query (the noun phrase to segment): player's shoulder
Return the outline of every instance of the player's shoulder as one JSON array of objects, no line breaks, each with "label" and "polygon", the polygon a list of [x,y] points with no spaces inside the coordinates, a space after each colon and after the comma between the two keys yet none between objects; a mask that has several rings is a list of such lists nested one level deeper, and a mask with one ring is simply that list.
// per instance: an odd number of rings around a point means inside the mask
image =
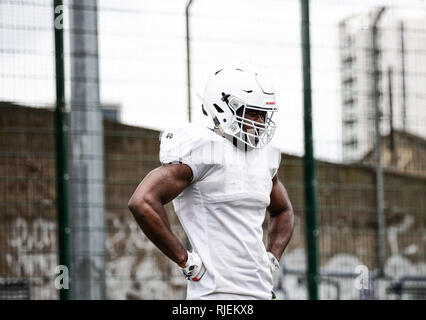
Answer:
[{"label": "player's shoulder", "polygon": [[167,149],[173,147],[183,148],[188,149],[195,149],[215,139],[217,135],[210,129],[205,126],[201,124],[195,123],[192,123],[183,125],[172,127],[166,130],[162,133],[160,137],[161,145],[161,149]]},{"label": "player's shoulder", "polygon": [[205,162],[204,157],[207,152],[211,150],[211,146],[210,142],[214,139],[213,132],[206,127],[198,124],[185,124],[187,125],[178,126],[165,130],[161,135],[160,152],[159,154],[160,162],[164,164],[176,162],[183,163],[189,165],[193,171],[194,179],[197,180],[202,174]]},{"label": "player's shoulder", "polygon": [[268,161],[269,167],[271,171],[271,177],[275,176],[280,166],[282,156],[281,151],[277,146],[272,143],[271,143],[266,146],[265,146],[267,154]]},{"label": "player's shoulder", "polygon": [[160,138],[161,141],[166,140],[175,140],[179,141],[186,140],[196,141],[203,140],[207,140],[211,139],[212,135],[212,131],[204,125],[196,123],[191,123],[178,126],[170,127],[161,133]]},{"label": "player's shoulder", "polygon": [[269,143],[269,144],[265,146],[266,152],[267,152],[269,157],[281,157],[281,152],[280,148],[279,148],[273,143]]}]

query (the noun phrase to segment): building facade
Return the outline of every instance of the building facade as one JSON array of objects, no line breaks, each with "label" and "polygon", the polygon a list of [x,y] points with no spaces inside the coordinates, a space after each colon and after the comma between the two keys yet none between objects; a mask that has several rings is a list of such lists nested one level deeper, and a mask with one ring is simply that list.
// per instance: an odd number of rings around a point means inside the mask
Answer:
[{"label": "building facade", "polygon": [[[426,19],[402,18],[393,10],[385,8],[381,16],[377,18],[380,9],[373,10],[369,13],[352,16],[340,22],[339,29],[342,119],[342,145],[343,161],[347,162],[358,161],[374,146],[376,133],[375,124],[376,115],[375,104],[376,100],[381,114],[380,121],[380,136],[388,135],[391,128],[402,130],[426,138]],[[377,19],[377,32],[376,45],[373,44],[373,25]],[[375,87],[375,72],[377,72],[377,91]],[[374,57],[374,51],[377,55],[375,64]]]}]

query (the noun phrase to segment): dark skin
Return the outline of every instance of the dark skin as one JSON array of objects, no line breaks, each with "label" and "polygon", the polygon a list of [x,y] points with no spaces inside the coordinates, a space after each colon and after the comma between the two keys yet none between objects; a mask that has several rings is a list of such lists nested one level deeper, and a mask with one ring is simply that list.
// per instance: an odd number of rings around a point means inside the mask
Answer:
[{"label": "dark skin", "polygon": [[192,171],[187,165],[181,164],[164,165],[153,170],[144,178],[135,191],[129,201],[128,206],[135,219],[145,234],[161,251],[182,268],[186,265],[187,255],[187,251],[177,237],[172,233],[168,219],[164,207],[165,204],[172,200],[184,190],[190,183],[192,179]]},{"label": "dark skin", "polygon": [[[192,171],[186,164],[171,164],[164,165],[153,170],[144,178],[135,191],[129,201],[128,206],[138,224],[147,237],[167,256],[182,268],[185,267],[187,259],[187,252],[184,246],[171,230],[164,206],[166,204],[175,198],[191,183],[192,177]],[[270,251],[279,261],[292,236],[294,223],[294,215],[291,203],[284,185],[280,182],[276,174],[272,180],[272,188],[270,196],[270,204],[267,209],[270,214],[270,218],[268,230],[268,242],[267,251]],[[245,117],[251,120],[263,122],[262,114],[256,110],[253,114],[246,113]]]},{"label": "dark skin", "polygon": [[[266,112],[258,111],[260,110],[255,110],[247,108],[244,115],[244,118],[250,120],[262,123],[264,123],[265,115],[266,117]],[[240,108],[236,113],[238,116],[243,117],[243,108]],[[249,129],[251,127],[246,124],[243,124],[243,131],[247,131],[248,127]]]}]

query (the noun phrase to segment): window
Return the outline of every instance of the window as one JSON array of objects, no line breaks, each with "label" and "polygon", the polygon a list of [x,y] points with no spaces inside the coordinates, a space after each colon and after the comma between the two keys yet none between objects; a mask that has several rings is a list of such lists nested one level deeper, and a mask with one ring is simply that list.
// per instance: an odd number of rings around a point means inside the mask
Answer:
[{"label": "window", "polygon": [[358,144],[358,140],[355,138],[353,138],[349,140],[344,142],[345,147],[356,148],[357,148]]}]

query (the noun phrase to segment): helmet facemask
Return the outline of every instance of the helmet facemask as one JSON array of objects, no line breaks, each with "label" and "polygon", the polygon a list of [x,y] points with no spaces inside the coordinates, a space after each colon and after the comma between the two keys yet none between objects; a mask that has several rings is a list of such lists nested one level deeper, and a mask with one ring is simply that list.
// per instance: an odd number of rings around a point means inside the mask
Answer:
[{"label": "helmet facemask", "polygon": [[[272,119],[273,114],[278,110],[275,106],[268,107],[252,106],[245,103],[241,100],[233,96],[223,95],[226,100],[224,100],[228,105],[234,115],[234,120],[230,127],[232,132],[232,136],[247,145],[253,148],[260,149],[270,142],[273,137],[276,128],[276,124]],[[263,122],[252,120],[247,118],[247,113],[252,111],[262,112],[263,114],[262,118]]]}]

